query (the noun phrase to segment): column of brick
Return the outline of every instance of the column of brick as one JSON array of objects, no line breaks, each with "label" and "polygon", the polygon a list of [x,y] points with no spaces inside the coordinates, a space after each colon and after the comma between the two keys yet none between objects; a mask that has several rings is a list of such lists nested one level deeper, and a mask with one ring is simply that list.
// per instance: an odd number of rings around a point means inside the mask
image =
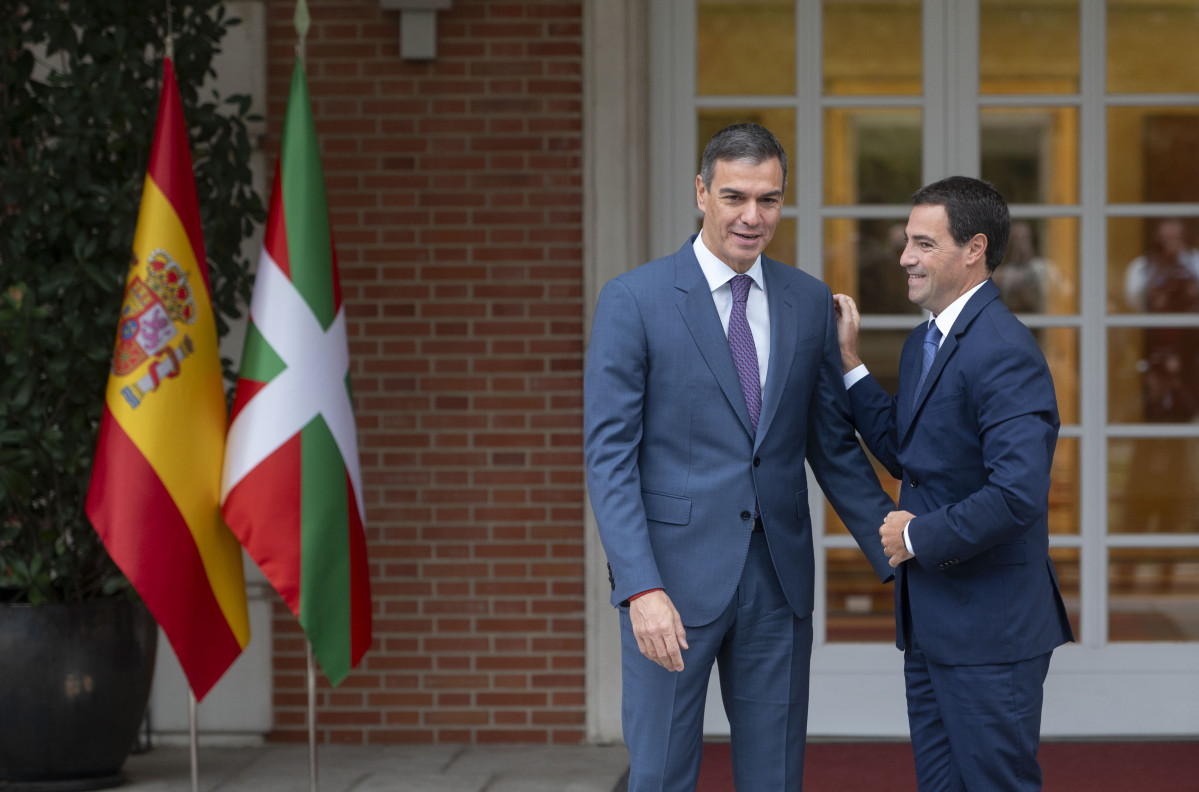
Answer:
[{"label": "column of brick", "polygon": [[[582,315],[581,5],[578,1],[454,0],[452,9],[438,12],[438,56],[431,62],[406,62],[399,53],[400,13],[381,10],[379,0],[312,0],[307,69],[349,322],[354,392],[363,468],[375,614],[374,645],[361,666],[337,690],[320,681],[318,727],[321,740],[336,742],[579,742],[584,738],[583,512],[581,440]],[[306,740],[304,640],[289,612],[279,604],[275,620],[275,740]],[[270,138],[266,145],[274,162],[293,61],[292,3],[268,0]]]}]

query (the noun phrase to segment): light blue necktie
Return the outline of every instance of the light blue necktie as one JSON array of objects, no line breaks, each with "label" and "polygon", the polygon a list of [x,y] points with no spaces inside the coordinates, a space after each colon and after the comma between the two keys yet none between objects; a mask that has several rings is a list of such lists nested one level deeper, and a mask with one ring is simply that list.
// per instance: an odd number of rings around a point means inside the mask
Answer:
[{"label": "light blue necktie", "polygon": [[935,321],[930,321],[923,344],[923,356],[921,373],[912,400],[916,401],[938,350],[942,334]]}]

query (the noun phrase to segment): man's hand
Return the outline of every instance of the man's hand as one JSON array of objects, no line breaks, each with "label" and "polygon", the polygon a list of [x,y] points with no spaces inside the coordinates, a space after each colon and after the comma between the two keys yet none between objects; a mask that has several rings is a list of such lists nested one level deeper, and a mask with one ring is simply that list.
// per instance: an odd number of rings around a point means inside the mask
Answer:
[{"label": "man's hand", "polygon": [[893,511],[888,514],[879,530],[879,532],[885,555],[889,557],[890,566],[895,569],[901,563],[915,556],[907,551],[903,537],[904,527],[916,516],[906,511]]},{"label": "man's hand", "polygon": [[684,667],[681,650],[689,648],[679,614],[663,590],[648,592],[630,602],[630,615],[633,631],[641,652],[645,657],[670,671],[682,671]]},{"label": "man's hand", "polygon": [[836,315],[838,339],[844,375],[863,363],[858,355],[856,343],[860,327],[861,319],[854,301],[845,294],[837,294],[833,296]]}]

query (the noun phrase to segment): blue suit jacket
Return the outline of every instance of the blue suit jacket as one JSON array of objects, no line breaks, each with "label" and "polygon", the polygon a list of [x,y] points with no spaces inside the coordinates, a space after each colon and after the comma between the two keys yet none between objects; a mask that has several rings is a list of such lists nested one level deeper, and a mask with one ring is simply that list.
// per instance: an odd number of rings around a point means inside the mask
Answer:
[{"label": "blue suit jacket", "polygon": [[771,556],[785,595],[797,615],[806,617],[813,608],[814,556],[804,460],[808,459],[819,483],[883,580],[892,576],[876,532],[892,506],[854,435],[843,385],[830,291],[820,280],[763,256],[771,335],[771,351],[756,440],[727,340],[706,279],[692,250],[693,237],[675,253],[614,278],[603,288],[595,311],[584,380],[584,425],[589,493],[610,567],[614,606],[641,591],[663,587],[688,627],[716,620],[734,595],[748,552],[756,496]]},{"label": "blue suit jacket", "polygon": [[908,531],[917,557],[900,565],[896,578],[897,647],[908,647],[913,627],[921,650],[935,663],[960,665],[1016,662],[1043,654],[1073,638],[1048,550],[1048,499],[1051,467],[1059,425],[1054,387],[1047,364],[1031,332],[1004,307],[995,284],[988,280],[969,300],[939,350],[919,394],[913,394],[920,371],[925,325],[920,325],[906,340],[901,354],[899,392],[893,398],[870,376],[849,389],[855,422],[872,454],[902,483],[899,507],[916,515]]}]

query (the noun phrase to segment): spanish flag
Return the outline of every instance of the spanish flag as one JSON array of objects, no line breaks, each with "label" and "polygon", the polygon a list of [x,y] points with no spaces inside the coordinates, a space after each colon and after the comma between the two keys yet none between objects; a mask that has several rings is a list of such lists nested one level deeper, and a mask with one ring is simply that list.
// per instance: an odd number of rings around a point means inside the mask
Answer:
[{"label": "spanish flag", "polygon": [[227,415],[204,247],[186,127],[172,61],[166,58],[153,145],[141,203],[86,506],[87,514],[115,562],[132,582],[172,645],[197,699],[202,699],[244,649],[250,639],[241,546],[220,517],[219,498]]}]

